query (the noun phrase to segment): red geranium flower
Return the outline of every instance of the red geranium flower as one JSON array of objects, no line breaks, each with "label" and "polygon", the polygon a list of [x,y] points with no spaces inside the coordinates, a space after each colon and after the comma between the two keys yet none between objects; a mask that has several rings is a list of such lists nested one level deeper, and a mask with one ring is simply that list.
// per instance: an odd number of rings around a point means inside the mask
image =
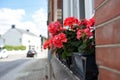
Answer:
[{"label": "red geranium flower", "polygon": [[93,34],[90,29],[91,28],[88,28],[84,29],[85,34],[89,37],[93,36]]},{"label": "red geranium flower", "polygon": [[55,23],[50,23],[48,26],[48,30],[52,35],[53,36],[57,34],[58,33],[60,33],[58,32],[62,30],[62,25],[58,22],[53,22]]},{"label": "red geranium flower", "polygon": [[49,41],[48,40],[44,42],[43,47],[44,49],[48,48],[49,44]]},{"label": "red geranium flower", "polygon": [[55,36],[54,35],[53,42],[54,46],[58,48],[64,47],[63,46],[63,42],[67,42],[67,39],[65,34],[63,33],[61,33],[59,34]]},{"label": "red geranium flower", "polygon": [[84,23],[86,26],[86,27],[90,28],[88,27],[93,27],[93,26],[95,22],[94,18],[89,19],[91,20],[84,19]]},{"label": "red geranium flower", "polygon": [[94,26],[95,22],[95,21],[94,17],[90,19],[89,22],[91,23],[91,27]]},{"label": "red geranium flower", "polygon": [[82,36],[83,30],[80,30],[80,28],[77,32],[77,39],[80,39]]},{"label": "red geranium flower", "polygon": [[48,48],[52,48],[53,44],[52,42],[52,38],[50,38],[50,39],[44,42],[43,47],[44,49]]},{"label": "red geranium flower", "polygon": [[68,27],[72,28],[74,24],[78,24],[78,22],[79,22],[77,18],[73,17],[69,17],[65,19],[64,22],[64,26],[70,26]]}]

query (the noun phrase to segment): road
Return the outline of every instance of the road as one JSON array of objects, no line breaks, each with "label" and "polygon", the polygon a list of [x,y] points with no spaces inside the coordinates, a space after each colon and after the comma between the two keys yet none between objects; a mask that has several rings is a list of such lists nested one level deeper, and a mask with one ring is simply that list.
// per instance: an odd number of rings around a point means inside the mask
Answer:
[{"label": "road", "polygon": [[[36,57],[32,58],[34,57],[30,58],[27,58],[25,53],[21,53],[23,54],[16,52],[18,53],[17,55],[15,51],[14,53],[16,54],[13,54],[12,52],[11,56],[10,54],[8,58],[0,59],[0,80],[21,80],[21,78],[23,78],[22,80],[33,80],[35,77],[35,80],[45,80],[43,79],[45,75],[46,70],[45,72],[45,70],[46,60],[43,59],[47,57],[46,54],[47,56],[46,52],[39,53]],[[41,73],[41,77],[40,75]]]},{"label": "road", "polygon": [[0,77],[2,77],[9,72],[19,66],[28,61],[30,60],[26,59],[19,59],[17,60],[11,61],[9,61],[5,62],[7,61],[3,62],[5,61],[0,62]]},{"label": "road", "polygon": [[9,57],[4,59],[0,59],[0,79],[1,80],[1,78],[7,75],[7,73],[8,73],[18,67],[24,64],[25,63],[26,63],[32,59],[33,58],[26,58],[25,54],[11,54],[13,55],[9,55]]}]

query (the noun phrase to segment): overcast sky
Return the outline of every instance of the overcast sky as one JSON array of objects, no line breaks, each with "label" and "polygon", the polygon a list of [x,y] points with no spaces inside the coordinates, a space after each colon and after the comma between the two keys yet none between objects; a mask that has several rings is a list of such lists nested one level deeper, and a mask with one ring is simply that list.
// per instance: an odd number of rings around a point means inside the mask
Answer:
[{"label": "overcast sky", "polygon": [[4,34],[8,29],[10,29],[12,24],[16,25],[16,28],[22,29],[24,30],[29,29],[30,31],[31,32],[37,35],[43,34],[42,35],[46,37],[47,37],[47,23],[46,25],[47,17],[47,0],[0,0],[0,34]]}]

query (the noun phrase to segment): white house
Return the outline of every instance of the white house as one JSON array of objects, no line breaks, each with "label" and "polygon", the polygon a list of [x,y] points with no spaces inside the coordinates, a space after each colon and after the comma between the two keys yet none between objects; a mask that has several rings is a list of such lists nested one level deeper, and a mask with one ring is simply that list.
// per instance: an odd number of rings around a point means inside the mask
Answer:
[{"label": "white house", "polygon": [[26,50],[33,49],[35,49],[38,53],[40,50],[41,46],[40,37],[39,37],[32,33],[28,30],[25,31],[14,27],[16,26],[14,25],[12,25],[11,29],[8,30],[3,36],[5,45],[18,46],[22,45],[26,46]]},{"label": "white house", "polygon": [[4,46],[4,40],[1,36],[0,39],[0,51]]}]

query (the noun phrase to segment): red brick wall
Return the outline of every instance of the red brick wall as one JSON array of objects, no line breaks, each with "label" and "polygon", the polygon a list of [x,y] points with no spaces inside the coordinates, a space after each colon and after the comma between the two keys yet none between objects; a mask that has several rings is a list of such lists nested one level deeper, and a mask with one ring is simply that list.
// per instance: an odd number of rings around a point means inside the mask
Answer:
[{"label": "red brick wall", "polygon": [[[48,24],[53,21],[55,21],[55,20],[54,17],[55,19],[54,9],[56,6],[54,6],[55,2],[55,0],[48,0]],[[63,0],[57,0],[57,4],[56,2],[57,6],[58,9],[62,9],[62,6]],[[62,22],[62,20],[60,19],[56,20]]]},{"label": "red brick wall", "polygon": [[54,21],[54,0],[48,0],[48,24],[53,21]]},{"label": "red brick wall", "polygon": [[58,0],[57,5],[58,9],[62,9],[62,6],[63,0]]},{"label": "red brick wall", "polygon": [[[58,0],[57,3],[57,8],[62,10],[63,0]],[[57,19],[57,22],[58,20],[61,24],[63,21],[62,19]],[[61,11],[61,15],[62,13],[64,11]],[[61,16],[62,18],[62,15]]]},{"label": "red brick wall", "polygon": [[52,0],[52,5],[51,3],[52,7],[52,21],[54,21],[54,0]]},{"label": "red brick wall", "polygon": [[53,5],[54,5],[53,0],[48,0],[48,23],[46,24],[48,24],[53,21],[54,16],[52,15],[54,15],[53,10],[54,10]]},{"label": "red brick wall", "polygon": [[95,34],[96,42],[96,56],[97,62],[99,69],[99,80],[120,80],[120,0],[95,0],[95,8],[96,14],[95,12],[96,26],[96,30]]}]

